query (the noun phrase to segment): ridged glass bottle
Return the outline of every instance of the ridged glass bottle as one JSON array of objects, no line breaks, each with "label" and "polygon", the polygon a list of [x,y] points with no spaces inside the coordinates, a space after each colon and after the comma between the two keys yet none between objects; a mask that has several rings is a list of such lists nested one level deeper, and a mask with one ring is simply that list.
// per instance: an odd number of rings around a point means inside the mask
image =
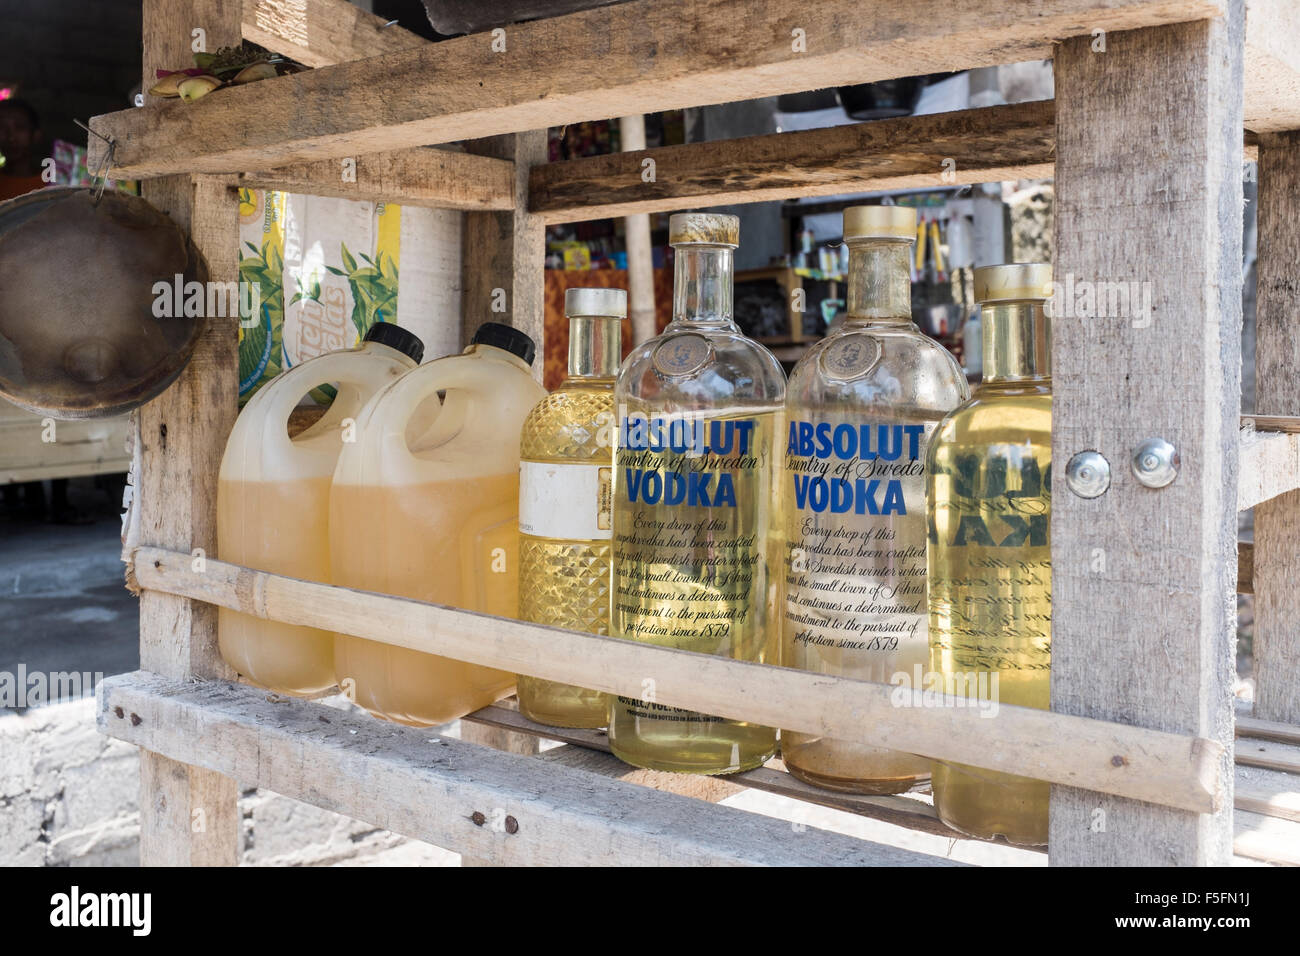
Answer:
[{"label": "ridged glass bottle", "polygon": [[[942,421],[929,449],[929,587],[930,633],[934,667],[944,677],[943,690],[988,709],[989,702],[1047,709],[1050,705],[1051,559],[1050,549],[1051,437],[1050,321],[1043,308],[1052,282],[1049,265],[1011,264],[975,269],[975,296],[983,305],[983,381],[972,399]],[[960,764],[935,762],[932,772],[933,799],[940,819],[957,830],[982,838],[1000,836],[1017,845],[1041,845],[1047,842],[1049,784]]]},{"label": "ridged glass bottle", "polygon": [[[520,617],[524,620],[602,635],[609,633],[615,408],[614,383],[621,357],[621,322],[627,311],[625,291],[606,288],[574,288],[566,291],[566,313],[570,324],[568,378],[531,411],[521,433],[520,506]],[[520,711],[535,722],[564,727],[595,728],[607,726],[609,698],[605,693],[519,674],[517,689]]]},{"label": "ridged glass bottle", "polygon": [[[843,235],[850,251],[845,323],[809,350],[794,369],[788,385],[784,494],[787,556],[782,664],[814,672],[886,683],[901,675],[908,686],[919,685],[929,663],[926,571],[925,450],[939,419],[969,397],[965,376],[950,352],[920,332],[912,320],[909,259],[916,230],[916,210],[898,206],[863,206],[845,210]],[[782,756],[791,774],[822,788],[861,793],[903,793],[930,775],[930,759],[866,744],[782,730]]]},{"label": "ridged glass bottle", "polygon": [[[619,420],[615,469],[614,548],[615,565],[611,633],[617,637],[749,661],[774,662],[781,540],[776,494],[785,381],[779,363],[765,348],[742,335],[732,319],[733,254],[739,240],[736,216],[679,213],[670,220],[670,241],[675,250],[673,320],[661,336],[637,347],[622,366],[615,389]],[[697,713],[656,702],[656,675],[644,674],[638,696],[614,698],[608,735],[613,752],[626,762],[651,769],[714,774],[758,767],[775,753],[776,729]]]}]

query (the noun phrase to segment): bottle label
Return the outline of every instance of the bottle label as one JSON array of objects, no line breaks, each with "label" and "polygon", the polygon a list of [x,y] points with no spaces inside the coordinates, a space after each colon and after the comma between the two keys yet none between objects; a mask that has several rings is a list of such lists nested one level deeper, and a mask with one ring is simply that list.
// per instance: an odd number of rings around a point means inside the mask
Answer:
[{"label": "bottle label", "polygon": [[863,423],[855,418],[849,422],[790,420],[786,445],[787,573],[785,661],[787,665],[883,682],[929,659],[926,599],[925,450],[931,425]]},{"label": "bottle label", "polygon": [[611,539],[612,532],[613,468],[607,465],[521,461],[520,469],[519,533],[539,537],[582,541]]},{"label": "bottle label", "polygon": [[944,634],[935,636],[935,654],[944,667],[963,671],[1046,672],[1050,669],[1051,611],[1051,559],[1050,536],[1051,477],[1050,450],[1043,448],[1036,458],[1028,444],[992,444],[976,452],[956,455],[951,464],[935,472],[944,492],[933,502],[928,529],[931,548],[943,548],[943,572],[930,578],[930,608],[946,622]]}]

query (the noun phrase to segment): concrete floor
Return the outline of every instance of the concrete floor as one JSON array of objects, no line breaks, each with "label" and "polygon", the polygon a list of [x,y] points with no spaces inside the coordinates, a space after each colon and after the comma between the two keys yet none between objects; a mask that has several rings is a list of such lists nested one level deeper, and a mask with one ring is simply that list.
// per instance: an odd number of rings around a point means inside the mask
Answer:
[{"label": "concrete floor", "polygon": [[91,478],[71,479],[67,499],[85,523],[61,524],[0,514],[0,671],[15,673],[21,662],[29,672],[77,671],[110,675],[138,668],[138,601],[124,588],[120,549],[120,477],[97,481]]}]

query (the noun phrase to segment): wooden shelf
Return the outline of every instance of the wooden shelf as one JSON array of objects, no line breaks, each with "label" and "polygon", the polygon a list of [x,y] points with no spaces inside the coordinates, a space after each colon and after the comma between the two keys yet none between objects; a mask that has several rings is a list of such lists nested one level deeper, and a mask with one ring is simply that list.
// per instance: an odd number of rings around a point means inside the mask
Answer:
[{"label": "wooden shelf", "polygon": [[[791,842],[787,824],[708,805],[741,784],[646,776],[585,745],[541,759],[497,753],[223,682],[231,674],[217,653],[214,604],[616,693],[640,695],[640,674],[655,673],[659,700],[679,706],[1051,780],[1051,861],[1070,865],[1226,864],[1233,856],[1297,863],[1295,780],[1300,597],[1300,435],[1273,418],[1239,435],[1240,135],[1259,158],[1259,380],[1262,411],[1300,411],[1294,272],[1300,244],[1300,9],[1286,0],[1225,0],[970,0],[935,18],[929,10],[880,0],[755,0],[740,18],[725,0],[643,0],[510,27],[501,53],[486,34],[427,44],[337,0],[216,5],[190,0],[145,0],[145,75],[189,61],[190,32],[201,13],[211,47],[253,38],[319,68],[217,92],[195,103],[165,102],[94,119],[93,128],[115,139],[116,175],[146,177],[145,196],[188,228],[217,280],[237,277],[233,184],[264,185],[465,209],[462,333],[491,318],[537,334],[543,313],[544,223],[701,205],[1052,173],[1056,179],[1055,270],[1084,280],[1138,282],[1152,292],[1151,322],[1060,320],[1054,331],[1053,459],[1062,464],[1084,448],[1106,454],[1116,478],[1106,496],[1083,500],[1063,488],[1053,501],[1052,712],[1004,706],[995,722],[957,708],[898,707],[885,686],[578,634],[250,571],[212,560],[193,571],[193,548],[214,552],[216,471],[234,413],[234,327],[214,324],[176,385],[139,412],[139,451],[134,578],[142,593],[141,673],[106,681],[102,729],[142,747],[142,858],[149,863],[232,863],[238,851],[237,778],[490,861],[522,863],[933,862],[926,856],[822,833]],[[1056,100],[545,165],[545,126],[1049,57],[1054,61]],[[1232,820],[1231,604],[1237,507],[1257,507],[1251,575],[1256,596],[1257,715],[1283,727],[1237,741],[1237,812]],[[935,832],[939,824],[915,796],[863,799],[804,794],[774,766],[740,782]],[[1184,465],[1167,489],[1139,487],[1126,464],[1137,442],[1158,435],[1176,444]],[[536,733],[495,707],[465,725],[530,742]],[[358,183],[341,184],[338,160],[356,157]],[[464,153],[416,149],[466,140]],[[206,808],[208,829],[191,829],[194,807]],[[1098,833],[1089,824],[1099,808],[1110,823]],[[516,829],[486,825],[511,816]]]},{"label": "wooden shelf", "polygon": [[[791,0],[765,0],[738,19],[729,4],[710,0],[633,0],[625,4],[512,26],[505,52],[494,52],[489,34],[399,48],[382,55],[228,89],[191,104],[169,101],[97,117],[91,127],[117,141],[118,176],[132,178],[195,172],[228,173],[497,135],[642,112],[697,106],[912,75],[919,69],[946,71],[1052,57],[1055,42],[1083,33],[1128,31],[1223,15],[1223,0],[1058,0],[1027,17],[1019,6],[996,0],[969,0],[939,18],[917,11],[912,19],[892,5],[890,17],[868,15],[858,0],[826,0],[813,6]],[[1300,103],[1288,100],[1300,71],[1300,28],[1293,12],[1279,1],[1252,4],[1252,27],[1247,38],[1261,47],[1254,61],[1266,67],[1247,84],[1246,128],[1262,130],[1300,127]],[[261,38],[288,51],[311,48],[311,40],[278,42],[268,31]],[[572,64],[601,62],[600,85]],[[791,38],[793,29],[805,30],[810,53],[796,52]],[[92,136],[88,166],[98,163],[101,141]],[[321,25],[322,0],[308,8]]]},{"label": "wooden shelf", "polygon": [[144,548],[134,554],[135,579],[145,589],[195,599],[267,619],[321,628],[499,669],[635,697],[642,693],[641,675],[654,673],[657,702],[730,718],[896,749],[1199,812],[1209,812],[1222,802],[1222,793],[1211,783],[1222,747],[1213,741],[1001,704],[995,720],[984,719],[971,704],[949,706],[909,696],[901,706],[897,687],[712,656],[498,618],[407,599],[288,578],[212,560],[196,571],[190,555]]}]

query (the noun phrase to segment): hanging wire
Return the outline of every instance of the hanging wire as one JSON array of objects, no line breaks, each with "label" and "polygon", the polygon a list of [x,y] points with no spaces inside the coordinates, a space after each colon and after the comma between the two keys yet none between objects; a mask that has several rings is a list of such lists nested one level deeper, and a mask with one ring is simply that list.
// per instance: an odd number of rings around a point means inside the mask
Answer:
[{"label": "hanging wire", "polygon": [[74,123],[91,135],[98,137],[108,145],[92,177],[92,186],[95,190],[92,199],[93,205],[98,205],[105,190],[113,164],[116,141],[110,136],[106,136],[94,130],[78,119],[74,119]]}]

